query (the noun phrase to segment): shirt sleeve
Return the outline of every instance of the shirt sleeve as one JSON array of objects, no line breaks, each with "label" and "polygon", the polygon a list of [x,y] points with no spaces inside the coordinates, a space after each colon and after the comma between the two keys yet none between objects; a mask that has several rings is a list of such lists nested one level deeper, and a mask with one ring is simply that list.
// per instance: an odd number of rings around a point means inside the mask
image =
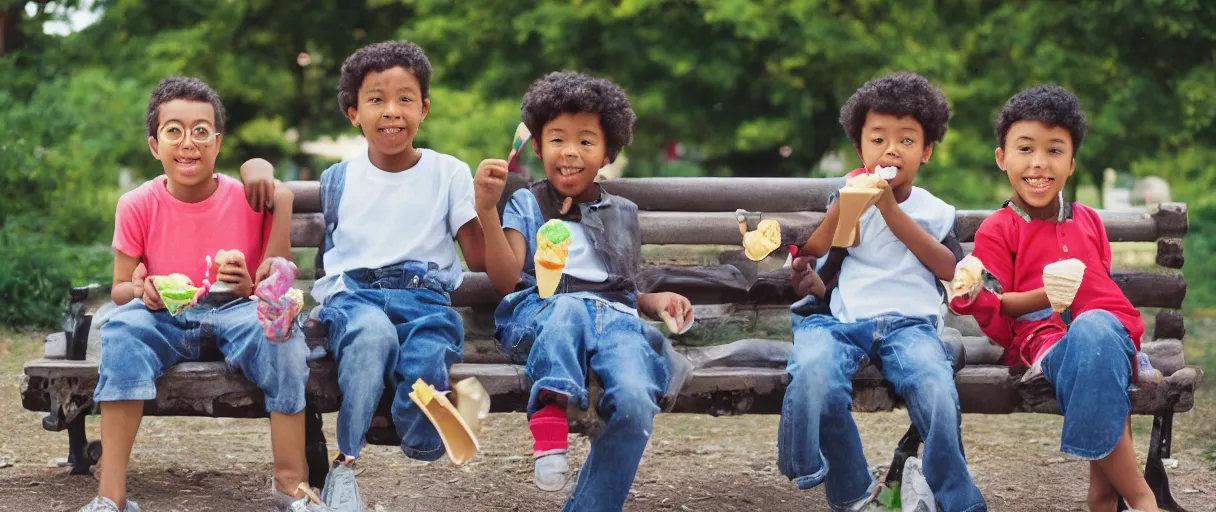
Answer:
[{"label": "shirt sleeve", "polygon": [[[536,234],[541,225],[541,215],[538,204],[529,189],[521,189],[513,193],[503,211],[502,225],[504,230],[514,230],[518,232],[524,237],[527,248],[525,252],[530,262],[536,247]],[[528,263],[525,263],[525,269],[529,267]]]},{"label": "shirt sleeve", "polygon": [[119,199],[115,217],[115,228],[112,248],[128,256],[143,259],[146,237],[148,229],[148,221],[145,208],[142,208],[138,197],[128,194]]},{"label": "shirt sleeve", "polygon": [[996,226],[985,222],[976,233],[973,255],[981,261],[987,273],[999,283],[1000,290],[994,290],[985,285],[973,301],[967,302],[964,296],[955,297],[950,303],[951,310],[959,315],[969,315],[973,316],[986,336],[999,345],[1006,347],[1012,345],[1014,319],[1001,314],[1001,301],[996,292],[1013,289],[1014,259],[1003,232]]},{"label": "shirt sleeve", "polygon": [[476,212],[474,204],[473,185],[472,176],[468,165],[462,162],[457,163],[449,189],[449,208],[448,217],[450,234],[454,237],[465,224],[476,218]]}]

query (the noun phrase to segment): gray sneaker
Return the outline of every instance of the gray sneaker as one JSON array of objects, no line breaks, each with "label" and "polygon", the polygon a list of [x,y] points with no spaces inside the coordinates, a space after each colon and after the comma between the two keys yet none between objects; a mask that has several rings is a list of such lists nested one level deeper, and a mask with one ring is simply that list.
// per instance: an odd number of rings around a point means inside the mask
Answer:
[{"label": "gray sneaker", "polygon": [[99,496],[78,511],[81,512],[140,512],[140,508],[138,504],[132,500],[127,499],[125,509],[120,509],[112,500]]},{"label": "gray sneaker", "polygon": [[356,478],[354,463],[348,464],[341,462],[336,462],[327,477],[320,499],[334,512],[363,512],[364,508]]},{"label": "gray sneaker", "polygon": [[272,501],[276,512],[330,512],[333,510],[323,504],[314,503],[309,497],[299,498],[284,493],[277,488],[272,479]]},{"label": "gray sneaker", "polygon": [[553,450],[544,453],[534,458],[534,482],[537,487],[546,492],[555,492],[560,491],[566,486],[569,476],[568,454],[566,450]]}]

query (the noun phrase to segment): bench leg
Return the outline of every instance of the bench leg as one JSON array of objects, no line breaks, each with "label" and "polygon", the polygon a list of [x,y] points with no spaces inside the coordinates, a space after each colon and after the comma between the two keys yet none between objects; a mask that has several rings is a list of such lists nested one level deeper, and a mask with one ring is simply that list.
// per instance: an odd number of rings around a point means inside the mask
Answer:
[{"label": "bench leg", "polygon": [[916,456],[918,454],[920,445],[922,441],[921,435],[914,425],[910,425],[909,429],[900,441],[896,449],[884,483],[888,487],[901,482],[905,463],[907,458]]},{"label": "bench leg", "polygon": [[309,470],[309,485],[316,488],[323,488],[330,468],[330,464],[326,440],[322,428],[323,424],[322,415],[311,403],[305,410],[306,432],[305,446],[306,458]]},{"label": "bench leg", "polygon": [[1171,457],[1172,437],[1173,408],[1171,403],[1170,411],[1155,416],[1152,431],[1144,476],[1150,489],[1154,492],[1158,506],[1162,510],[1173,512],[1186,512],[1183,508],[1179,506],[1172,495],[1167,474],[1162,459]]},{"label": "bench leg", "polygon": [[95,450],[98,459],[100,455],[100,443],[94,444],[88,441],[85,430],[86,415],[82,414],[68,424],[69,452],[68,462],[71,466],[71,475],[91,475],[90,467],[98,461],[91,456]]}]

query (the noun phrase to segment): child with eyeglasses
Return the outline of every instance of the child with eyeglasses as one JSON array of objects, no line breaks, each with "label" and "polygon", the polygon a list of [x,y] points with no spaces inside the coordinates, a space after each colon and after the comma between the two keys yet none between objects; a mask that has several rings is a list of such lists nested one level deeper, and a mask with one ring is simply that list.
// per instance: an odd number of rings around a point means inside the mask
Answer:
[{"label": "child with eyeglasses", "polygon": [[[123,195],[117,204],[114,240],[115,261],[111,297],[121,307],[101,329],[102,349],[98,380],[93,399],[101,405],[102,468],[98,496],[81,511],[138,512],[139,506],[127,497],[126,480],[129,458],[147,401],[157,398],[155,381],[177,362],[203,360],[213,352],[263,391],[270,421],[274,468],[273,497],[278,510],[288,510],[300,483],[306,481],[304,442],[305,385],[309,377],[308,349],[300,329],[284,342],[269,342],[258,320],[255,303],[248,298],[269,267],[263,263],[252,277],[245,261],[259,263],[270,257],[290,258],[290,225],[293,196],[285,187],[271,186],[273,215],[261,214],[269,197],[248,194],[239,180],[215,173],[214,165],[223,140],[224,110],[217,93],[199,79],[171,76],[160,82],[149,100],[146,121],[149,151],[164,167],[164,174]],[[250,160],[245,167],[270,166],[265,160]],[[208,278],[216,280],[216,287],[202,286]]]}]

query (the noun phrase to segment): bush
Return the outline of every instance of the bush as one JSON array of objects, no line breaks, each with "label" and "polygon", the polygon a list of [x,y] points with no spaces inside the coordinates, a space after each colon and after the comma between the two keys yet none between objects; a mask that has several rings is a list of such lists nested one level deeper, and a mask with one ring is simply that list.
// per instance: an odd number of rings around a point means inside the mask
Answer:
[{"label": "bush", "polygon": [[53,238],[39,233],[26,231],[11,224],[0,229],[0,325],[42,327],[53,328],[58,327],[68,302],[71,286],[99,283],[105,291],[110,288],[113,258],[107,246],[67,246]]}]

